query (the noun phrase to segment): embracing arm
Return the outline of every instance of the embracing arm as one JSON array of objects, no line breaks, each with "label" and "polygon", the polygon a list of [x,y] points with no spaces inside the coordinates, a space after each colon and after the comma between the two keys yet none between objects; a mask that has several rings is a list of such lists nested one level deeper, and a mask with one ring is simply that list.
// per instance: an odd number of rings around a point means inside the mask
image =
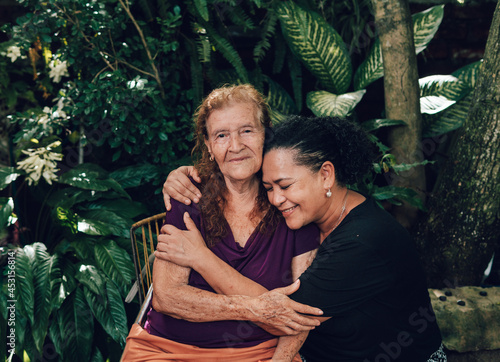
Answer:
[{"label": "embracing arm", "polygon": [[297,290],[298,282],[288,287],[276,289],[254,298],[240,295],[227,296],[213,293],[192,287],[187,284],[189,269],[163,260],[155,259],[153,277],[154,290],[153,299],[153,308],[157,311],[179,319],[183,319],[194,322],[203,322],[225,320],[247,320],[274,328],[286,334],[291,334],[314,328],[318,323],[313,319],[305,317],[301,314],[308,314],[321,315],[322,311],[293,301],[286,296]]},{"label": "embracing arm", "polygon": [[[273,356],[272,361],[279,362],[287,362],[292,361],[294,357],[299,351],[306,339],[310,331],[305,331],[294,335],[280,336],[277,347]],[[329,319],[331,317],[316,317],[317,321],[323,322]]]},{"label": "embracing arm", "polygon": [[[239,295],[258,296],[266,292],[267,289],[254,281],[242,275],[228,264],[216,256],[206,245],[195,224],[187,212],[184,212],[183,219],[187,230],[180,230],[174,226],[168,225],[163,226],[160,234],[158,238],[158,245],[155,254],[157,258],[163,260],[187,267],[194,269],[200,274],[217,293],[228,295]],[[316,253],[316,249],[297,256],[292,259],[292,276],[294,281],[304,272],[311,263]]]}]

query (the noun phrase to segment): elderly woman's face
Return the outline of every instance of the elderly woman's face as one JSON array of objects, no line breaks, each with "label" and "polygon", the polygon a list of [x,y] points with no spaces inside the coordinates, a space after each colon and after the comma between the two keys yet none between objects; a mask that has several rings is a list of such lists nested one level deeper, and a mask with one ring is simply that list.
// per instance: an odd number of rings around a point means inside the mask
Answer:
[{"label": "elderly woman's face", "polygon": [[257,109],[252,103],[230,103],[229,105],[221,109],[213,111],[207,120],[207,129],[208,137],[205,141],[206,146],[225,177],[234,181],[243,181],[253,177],[260,169],[262,165],[262,157],[265,131],[263,126],[257,118]]}]

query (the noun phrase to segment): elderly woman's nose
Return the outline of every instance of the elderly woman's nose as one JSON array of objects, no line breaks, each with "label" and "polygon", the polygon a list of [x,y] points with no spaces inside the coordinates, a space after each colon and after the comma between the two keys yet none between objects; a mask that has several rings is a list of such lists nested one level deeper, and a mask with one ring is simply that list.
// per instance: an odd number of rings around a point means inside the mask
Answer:
[{"label": "elderly woman's nose", "polygon": [[230,149],[233,151],[237,152],[243,149],[244,147],[241,137],[239,134],[233,134],[235,135],[231,135],[230,142]]}]

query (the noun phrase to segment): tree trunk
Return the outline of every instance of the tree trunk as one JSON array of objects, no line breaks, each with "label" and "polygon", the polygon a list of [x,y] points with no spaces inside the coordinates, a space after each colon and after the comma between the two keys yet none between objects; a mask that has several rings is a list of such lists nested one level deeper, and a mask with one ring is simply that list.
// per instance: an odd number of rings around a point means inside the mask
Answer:
[{"label": "tree trunk", "polygon": [[[413,28],[409,5],[407,0],[372,0],[376,25],[381,45],[384,70],[384,86],[386,118],[406,121],[407,126],[394,127],[390,132],[388,142],[398,163],[412,163],[422,161],[423,157],[419,149],[422,130],[422,119],[420,111],[420,95],[417,65],[413,36]],[[397,186],[411,188],[418,192],[423,199],[425,194],[425,175],[423,167],[416,167],[407,172],[396,175],[392,173],[390,183]],[[403,226],[410,227],[417,221],[418,209],[406,204],[393,209],[392,213]]]},{"label": "tree trunk", "polygon": [[423,254],[431,286],[436,287],[466,285],[478,285],[495,248],[499,246],[500,218],[500,89],[500,1],[496,8],[485,51],[484,60],[469,112],[463,126],[458,132],[450,150],[449,158],[444,165],[434,191],[429,200],[430,213],[427,222],[421,226],[418,242]]}]

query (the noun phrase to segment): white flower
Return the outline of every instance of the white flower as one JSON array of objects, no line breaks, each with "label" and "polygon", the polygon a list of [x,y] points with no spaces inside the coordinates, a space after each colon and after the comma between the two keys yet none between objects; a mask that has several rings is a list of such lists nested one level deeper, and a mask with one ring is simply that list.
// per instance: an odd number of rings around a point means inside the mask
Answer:
[{"label": "white flower", "polygon": [[60,82],[62,77],[65,76],[69,76],[68,70],[67,61],[62,61],[55,59],[53,59],[49,64],[50,71],[49,73],[49,77],[52,78],[55,83],[59,83]]},{"label": "white flower", "polygon": [[22,152],[29,156],[25,159],[17,163],[17,166],[21,169],[23,169],[27,172],[28,176],[27,180],[29,185],[37,184],[42,176],[45,179],[47,183],[52,184],[52,181],[57,180],[56,172],[60,170],[57,167],[57,161],[61,161],[63,159],[63,155],[52,151],[52,149],[60,145],[61,141],[57,141],[45,147],[41,147],[37,149],[33,149],[23,150]]},{"label": "white flower", "polygon": [[14,45],[13,45],[9,47],[8,46],[6,56],[10,58],[11,60],[11,62],[15,62],[15,60],[19,57],[21,57],[21,53],[20,48]]}]

